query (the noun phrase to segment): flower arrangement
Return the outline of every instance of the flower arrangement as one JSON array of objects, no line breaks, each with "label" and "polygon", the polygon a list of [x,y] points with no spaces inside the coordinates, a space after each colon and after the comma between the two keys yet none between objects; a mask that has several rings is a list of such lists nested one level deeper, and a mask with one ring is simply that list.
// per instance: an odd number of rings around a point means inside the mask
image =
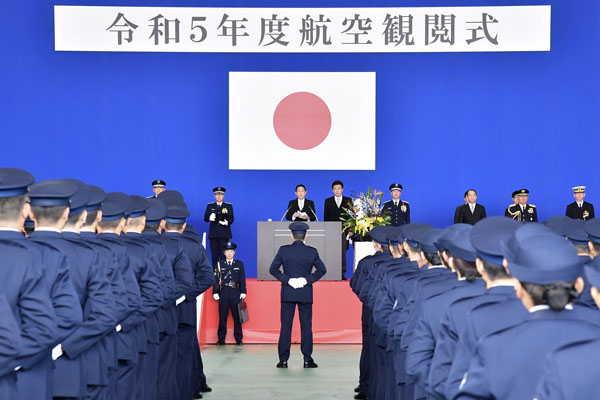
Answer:
[{"label": "flower arrangement", "polygon": [[354,233],[357,237],[354,239],[364,239],[373,227],[381,225],[389,225],[391,216],[382,214],[382,204],[383,192],[378,191],[369,187],[366,193],[361,192],[357,194],[353,191],[352,208],[345,208],[341,216],[343,231]]}]

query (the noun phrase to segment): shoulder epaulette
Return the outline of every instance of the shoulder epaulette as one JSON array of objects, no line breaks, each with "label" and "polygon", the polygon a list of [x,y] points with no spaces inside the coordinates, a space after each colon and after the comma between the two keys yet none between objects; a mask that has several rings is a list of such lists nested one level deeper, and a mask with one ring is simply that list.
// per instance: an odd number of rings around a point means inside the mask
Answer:
[{"label": "shoulder epaulette", "polygon": [[535,209],[536,206],[532,204],[528,204],[529,207],[534,207]]},{"label": "shoulder epaulette", "polygon": [[391,202],[393,200],[389,200],[387,201],[386,201],[382,204],[386,204]]},{"label": "shoulder epaulette", "polygon": [[405,200],[402,200],[403,203],[409,204],[409,202]]},{"label": "shoulder epaulette", "polygon": [[223,204],[227,204],[231,205],[232,204],[228,202],[224,202]]}]

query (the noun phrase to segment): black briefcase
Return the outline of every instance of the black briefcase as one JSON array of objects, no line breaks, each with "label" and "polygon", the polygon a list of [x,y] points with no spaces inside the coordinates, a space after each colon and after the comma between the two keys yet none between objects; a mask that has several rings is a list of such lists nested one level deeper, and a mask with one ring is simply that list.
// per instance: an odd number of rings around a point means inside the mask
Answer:
[{"label": "black briefcase", "polygon": [[248,322],[249,318],[247,303],[246,304],[245,300],[241,300],[238,305],[238,312],[240,320],[242,324]]}]

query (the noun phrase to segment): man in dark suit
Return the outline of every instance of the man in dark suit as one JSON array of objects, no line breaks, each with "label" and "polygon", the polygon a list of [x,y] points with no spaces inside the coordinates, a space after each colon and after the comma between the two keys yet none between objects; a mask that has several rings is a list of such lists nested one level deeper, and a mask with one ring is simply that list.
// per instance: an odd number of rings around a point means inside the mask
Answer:
[{"label": "man in dark suit", "polygon": [[400,200],[401,193],[403,188],[401,184],[397,183],[392,183],[389,188],[393,200],[386,201],[383,205],[383,213],[391,216],[390,225],[394,226],[398,226],[406,224],[410,224],[410,207],[408,202],[404,200]]},{"label": "man in dark suit", "polygon": [[525,222],[536,222],[538,221],[536,205],[528,204],[529,189],[520,189],[516,194],[518,201],[518,203],[509,206],[505,211],[505,216],[510,217],[518,221]]},{"label": "man in dark suit", "polygon": [[[340,218],[345,208],[352,208],[352,199],[343,195],[344,186],[342,181],[337,180],[332,183],[332,189],[334,196],[327,198],[324,204],[324,221],[341,221]],[[347,262],[346,255],[349,245],[346,232],[342,232],[342,280],[346,280],[345,276],[347,268]]]},{"label": "man in dark suit", "polygon": [[577,186],[572,188],[574,196],[576,201],[568,205],[566,209],[566,216],[574,219],[587,220],[595,218],[594,208],[592,204],[584,201],[586,186]]},{"label": "man in dark suit", "polygon": [[282,283],[281,294],[281,327],[278,346],[279,359],[278,368],[288,368],[287,361],[290,355],[291,336],[293,320],[296,306],[298,306],[301,331],[301,348],[304,358],[304,368],[318,368],[312,357],[313,344],[312,329],[312,321],[313,283],[322,278],[326,272],[326,268],[315,248],[304,245],[308,225],[302,222],[294,222],[288,226],[292,232],[293,244],[281,246],[269,269],[270,274]]},{"label": "man in dark suit", "polygon": [[457,207],[455,213],[454,219],[454,223],[464,223],[468,224],[473,225],[480,220],[486,217],[486,212],[484,206],[477,203],[477,193],[474,189],[470,189],[465,192],[464,198],[466,203]]},{"label": "man in dark suit", "polygon": [[207,205],[204,216],[204,221],[210,223],[208,237],[210,242],[212,265],[215,265],[217,261],[224,258],[222,250],[226,243],[232,238],[231,225],[234,221],[234,217],[233,208],[231,203],[224,202],[226,188],[222,187],[213,187],[214,197],[216,201]]},{"label": "man in dark suit", "polygon": [[306,221],[308,220],[313,221],[317,220],[317,218],[314,203],[313,201],[305,198],[306,194],[306,188],[302,183],[296,186],[295,192],[297,196],[297,199],[291,200],[289,201],[288,208],[286,212],[286,219],[290,221],[298,221],[302,220]]}]

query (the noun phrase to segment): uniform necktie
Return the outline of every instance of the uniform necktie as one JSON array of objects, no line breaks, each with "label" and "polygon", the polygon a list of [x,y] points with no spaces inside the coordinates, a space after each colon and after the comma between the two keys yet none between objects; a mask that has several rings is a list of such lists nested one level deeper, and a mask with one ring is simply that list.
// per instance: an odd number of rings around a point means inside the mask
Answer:
[{"label": "uniform necktie", "polygon": [[395,206],[397,207],[398,205],[398,201],[394,201]]}]

